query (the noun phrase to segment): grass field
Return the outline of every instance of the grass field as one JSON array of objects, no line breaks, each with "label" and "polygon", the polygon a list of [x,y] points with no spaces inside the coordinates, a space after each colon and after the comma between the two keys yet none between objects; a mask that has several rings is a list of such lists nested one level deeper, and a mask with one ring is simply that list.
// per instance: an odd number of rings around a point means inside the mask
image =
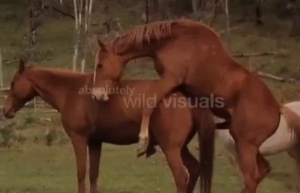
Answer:
[{"label": "grass field", "polygon": [[[76,192],[76,178],[75,161],[73,151],[69,141],[60,124],[58,113],[45,114],[33,113],[29,110],[24,109],[16,116],[17,124],[14,128],[18,133],[18,136],[26,139],[25,141],[8,143],[11,148],[0,148],[0,193],[35,193],[39,192],[48,193],[57,193]],[[100,168],[99,189],[104,193],[148,193],[159,192],[163,193],[172,192],[176,192],[171,173],[168,167],[163,154],[159,152],[148,159],[142,158],[136,159],[136,145],[124,146],[120,146],[104,144]],[[295,193],[295,167],[292,159],[285,153],[280,154],[268,157],[273,169],[261,185],[259,192],[264,193],[274,192],[279,193]],[[217,140],[216,147],[215,166],[213,184],[213,193],[226,193],[239,192],[242,187],[236,175],[236,171],[227,158],[226,153],[221,144]],[[53,141],[51,146],[46,146],[45,131],[48,129],[53,129]],[[197,141],[193,140],[189,146],[193,154],[198,158],[198,153],[196,149]],[[36,118],[49,118],[52,122],[38,122]]]},{"label": "grass field", "polygon": [[[76,177],[74,156],[70,145],[47,147],[43,145],[25,146],[20,149],[0,151],[0,193],[36,193],[40,192],[47,193],[57,193],[76,192]],[[175,192],[173,181],[170,171],[166,164],[163,154],[159,153],[148,159],[143,158],[139,159],[135,159],[135,146],[121,147],[110,145],[105,145],[103,151],[102,161],[101,159],[99,186],[103,193],[150,193],[159,192],[164,193],[171,192]],[[293,184],[294,180],[293,165],[290,158],[284,154],[270,157],[271,164],[274,169],[262,184],[259,192],[267,193],[271,192],[282,193],[294,193]],[[213,189],[213,193],[225,193],[240,192],[241,186],[236,177],[233,168],[229,163],[222,149],[218,145],[217,157],[216,155]],[[191,148],[196,156],[199,155],[195,150],[195,143],[191,143]]]},{"label": "grass field", "polygon": [[[59,115],[35,113],[23,109],[21,114],[16,117],[17,125],[13,127],[13,131],[0,132],[0,193],[76,193],[76,175],[74,154],[69,142],[60,124]],[[121,147],[105,144],[101,164],[99,186],[101,193],[153,193],[157,192],[166,193],[175,191],[172,177],[169,169],[162,154],[158,153],[148,159],[142,158],[136,159],[136,146]],[[247,22],[242,24],[228,36],[223,35],[222,38],[231,51],[240,53],[245,52],[284,51],[288,54],[284,56],[245,58],[237,59],[246,67],[260,70],[280,76],[289,77],[298,73],[300,66],[299,43],[288,37],[290,23],[268,14],[264,14],[265,25],[259,28],[252,23]],[[0,11],[0,47],[2,51],[5,86],[8,86],[12,76],[15,71],[18,59],[23,56],[28,56],[28,27],[25,18],[25,7],[16,1],[1,0]],[[37,44],[30,56],[30,61],[40,66],[71,68],[73,50],[72,46],[74,42],[73,38],[74,22],[67,18],[45,18],[42,28],[38,32]],[[283,153],[268,158],[273,169],[261,186],[259,192],[264,193],[295,193],[294,182],[295,178],[293,161],[284,153]],[[240,192],[242,187],[238,180],[234,169],[230,164],[221,145],[217,141],[217,148],[213,186],[213,193],[227,193]],[[112,14],[119,17],[123,26],[126,30],[141,22],[139,19],[142,13],[143,5],[135,0],[121,0],[117,3],[112,3]],[[291,85],[264,80],[268,85],[279,101],[285,102],[292,99],[299,99],[300,83]],[[135,79],[150,79],[157,78],[156,74],[148,60],[139,60],[134,64],[128,65],[125,77]],[[103,35],[104,30],[101,24],[103,16],[101,11],[95,11],[92,17],[94,22],[98,22],[98,25],[92,27],[91,32]],[[45,129],[53,129],[55,141],[51,146],[45,146]],[[217,20],[214,29],[219,30],[224,30],[225,23],[222,14]],[[86,71],[90,71],[93,67],[93,56],[89,52]],[[197,143],[193,141],[189,147],[198,158],[198,153],[195,148]],[[17,142],[10,140],[11,135],[18,135],[20,140]],[[51,122],[39,122],[39,118],[51,118]]]}]

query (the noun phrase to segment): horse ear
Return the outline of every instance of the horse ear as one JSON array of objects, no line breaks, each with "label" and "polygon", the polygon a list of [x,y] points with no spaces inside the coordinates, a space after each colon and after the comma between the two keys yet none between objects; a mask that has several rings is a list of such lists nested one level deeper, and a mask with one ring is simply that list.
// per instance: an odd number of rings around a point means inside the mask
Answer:
[{"label": "horse ear", "polygon": [[106,47],[106,46],[98,37],[97,40],[98,44],[102,50],[107,50]]},{"label": "horse ear", "polygon": [[19,72],[22,73],[25,69],[25,60],[21,59],[20,58],[19,67]]}]

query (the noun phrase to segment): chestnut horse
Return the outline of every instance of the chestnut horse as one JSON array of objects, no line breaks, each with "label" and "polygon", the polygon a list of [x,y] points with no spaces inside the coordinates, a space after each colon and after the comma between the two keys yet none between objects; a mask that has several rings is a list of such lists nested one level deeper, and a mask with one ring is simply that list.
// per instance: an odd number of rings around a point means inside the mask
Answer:
[{"label": "chestnut horse", "polygon": [[[32,99],[36,96],[40,96],[42,99],[60,112],[62,124],[67,134],[70,138],[74,149],[76,159],[78,186],[78,193],[85,193],[85,177],[86,171],[87,149],[89,154],[89,163],[90,193],[97,193],[97,182],[102,143],[108,143],[120,145],[129,145],[137,142],[140,124],[141,120],[137,119],[137,115],[142,113],[142,105],[136,102],[146,102],[147,98],[141,98],[146,90],[155,85],[155,81],[122,81],[115,90],[116,92],[111,99],[111,103],[107,104],[102,104],[92,99],[89,89],[91,89],[93,77],[93,73],[77,73],[63,69],[45,68],[26,66],[21,59],[18,70],[11,81],[10,90],[5,102],[3,112],[6,118],[13,118],[16,112],[22,108],[24,104]],[[152,117],[150,123],[151,133],[153,137],[147,150],[148,157],[155,153],[154,145],[159,145],[166,157],[169,166],[172,172],[177,188],[177,193],[192,193],[197,180],[199,176],[199,163],[188,150],[187,145],[196,132],[205,129],[214,129],[215,124],[209,121],[212,114],[195,109],[189,108],[188,99],[178,92],[174,92],[174,94],[165,98],[164,102],[159,104]],[[192,112],[197,114],[197,119],[194,120]],[[227,127],[224,123],[220,126]],[[201,149],[201,153],[206,151]]]},{"label": "chestnut horse", "polygon": [[[230,120],[230,132],[237,144],[239,165],[243,174],[244,186],[241,193],[255,193],[258,185],[270,171],[269,163],[258,151],[260,145],[275,132],[279,122],[281,113],[286,119],[292,130],[300,135],[300,117],[288,108],[280,104],[275,98],[265,83],[256,75],[238,63],[230,54],[222,43],[218,34],[206,25],[186,19],[178,19],[180,20],[157,22],[138,27],[116,39],[111,43],[107,45],[98,40],[100,47],[95,58],[94,88],[99,88],[92,93],[95,98],[101,101],[109,101],[109,90],[122,76],[123,69],[130,60],[142,57],[150,57],[154,59],[154,66],[161,78],[147,93],[151,95],[156,94],[158,102],[167,94],[175,88],[179,87],[184,94],[189,97],[200,97],[210,95],[223,98],[224,104],[223,108],[214,106],[214,99],[209,107],[216,116]],[[139,155],[144,152],[149,141],[148,128],[150,117],[156,104],[144,106],[140,135]],[[211,182],[202,188],[206,193],[211,191]],[[214,164],[210,158],[206,165]]]}]

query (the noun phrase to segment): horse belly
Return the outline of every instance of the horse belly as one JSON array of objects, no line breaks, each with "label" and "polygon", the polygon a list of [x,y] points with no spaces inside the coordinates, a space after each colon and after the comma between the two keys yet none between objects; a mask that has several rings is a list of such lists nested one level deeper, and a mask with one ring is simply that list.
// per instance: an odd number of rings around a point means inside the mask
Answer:
[{"label": "horse belly", "polygon": [[128,145],[133,144],[138,142],[139,126],[140,125],[134,124],[124,124],[121,126],[108,128],[102,136],[101,139],[102,137],[103,142],[118,145]]}]

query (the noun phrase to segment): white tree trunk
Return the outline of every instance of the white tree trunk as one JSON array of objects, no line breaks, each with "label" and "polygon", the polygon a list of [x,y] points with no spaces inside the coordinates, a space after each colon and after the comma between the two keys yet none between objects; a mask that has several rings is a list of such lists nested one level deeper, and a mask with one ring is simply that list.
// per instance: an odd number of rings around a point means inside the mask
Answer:
[{"label": "white tree trunk", "polygon": [[230,23],[229,18],[230,20],[229,16],[228,1],[229,0],[225,0],[225,6],[226,20],[226,24],[227,34],[231,33],[230,32]]},{"label": "white tree trunk", "polygon": [[73,61],[72,70],[75,71],[76,71],[77,62],[78,50],[78,36],[77,32],[79,27],[78,24],[78,10],[77,6],[78,4],[77,0],[72,1],[74,2],[74,8],[75,24],[75,41],[74,50]]},{"label": "white tree trunk", "polygon": [[81,72],[84,72],[85,70],[86,59],[87,53],[87,46],[88,36],[90,24],[92,9],[93,4],[93,0],[86,0],[85,9],[85,25],[84,23],[85,28],[84,39],[83,57],[81,63]]}]

